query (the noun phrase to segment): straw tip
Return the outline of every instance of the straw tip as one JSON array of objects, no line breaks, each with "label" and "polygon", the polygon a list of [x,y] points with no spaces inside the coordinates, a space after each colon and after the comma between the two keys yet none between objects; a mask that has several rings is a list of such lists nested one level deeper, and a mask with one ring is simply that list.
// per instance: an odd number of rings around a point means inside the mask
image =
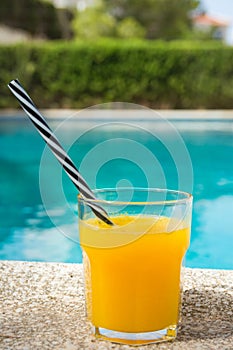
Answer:
[{"label": "straw tip", "polygon": [[8,84],[8,87],[10,87],[10,85],[15,83],[20,84],[19,80],[17,77],[16,79],[12,79]]}]

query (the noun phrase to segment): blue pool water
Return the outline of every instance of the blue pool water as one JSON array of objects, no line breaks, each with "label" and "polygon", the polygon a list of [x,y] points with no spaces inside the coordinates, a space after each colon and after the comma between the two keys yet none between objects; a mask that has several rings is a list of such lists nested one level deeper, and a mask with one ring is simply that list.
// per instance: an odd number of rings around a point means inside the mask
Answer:
[{"label": "blue pool water", "polygon": [[[0,181],[0,259],[42,261],[81,262],[81,251],[79,245],[72,240],[77,240],[77,221],[76,190],[66,177],[53,156],[46,152],[40,164],[45,145],[29,121],[23,118],[0,121],[0,158],[1,162]],[[194,203],[191,244],[185,260],[186,267],[233,269],[233,121],[216,121],[174,121],[173,125],[178,129],[190,154],[193,167],[193,187]],[[145,188],[148,184],[148,179],[154,179],[153,185],[159,187],[164,185],[164,179],[154,174],[150,157],[145,156],[142,163],[135,162],[125,155],[129,149],[121,143],[122,138],[135,142],[149,154],[155,155],[158,162],[162,164],[168,188],[178,188],[179,184],[174,163],[168,152],[152,134],[143,130],[116,125],[99,127],[86,131],[87,125],[82,122],[67,122],[63,128],[63,144],[67,149],[72,144],[69,151],[77,166],[81,168],[83,175],[92,187],[114,187],[118,185],[131,185]],[[58,124],[58,120],[49,123],[54,130]],[[150,131],[157,127],[150,121]],[[113,143],[104,143],[111,139]],[[71,239],[65,237],[62,232]]]}]

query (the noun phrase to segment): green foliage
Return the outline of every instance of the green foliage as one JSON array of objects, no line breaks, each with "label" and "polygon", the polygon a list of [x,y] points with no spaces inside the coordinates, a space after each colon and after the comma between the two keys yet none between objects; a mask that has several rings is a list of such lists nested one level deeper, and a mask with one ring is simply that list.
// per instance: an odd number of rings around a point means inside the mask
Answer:
[{"label": "green foliage", "polygon": [[117,23],[116,19],[111,15],[106,12],[104,7],[101,2],[95,6],[89,7],[82,11],[77,11],[72,22],[72,26],[75,39],[83,39],[94,40],[98,38],[117,37],[127,39],[136,38],[140,39],[145,37],[145,29],[138,21],[131,17],[124,18],[124,19]]},{"label": "green foliage", "polygon": [[215,34],[216,28],[211,27],[207,30],[204,30],[204,31],[197,28],[192,29],[194,30],[187,31],[185,35],[184,36],[186,40],[191,40],[208,41],[216,41],[217,44],[217,41],[221,41],[215,38]]},{"label": "green foliage", "polygon": [[146,30],[146,37],[150,39],[159,39],[170,40],[183,38],[187,30],[190,30],[191,26],[190,12],[197,8],[200,2],[199,0],[145,0],[141,1],[129,0],[103,0],[109,12],[119,20],[121,20],[127,17],[134,17]]},{"label": "green foliage", "polygon": [[115,101],[121,101],[141,104],[156,108],[233,108],[233,48],[214,43],[186,42],[138,41],[132,40],[104,40],[90,44],[90,42],[29,44],[31,45],[0,46],[0,81],[1,87],[0,107],[15,107],[19,105],[6,86],[11,79],[18,77],[29,92],[40,108],[64,108],[68,107],[81,108],[100,103]]},{"label": "green foliage", "polygon": [[50,2],[37,0],[1,0],[0,11],[0,23],[13,27],[22,29],[28,32],[33,35],[42,36],[53,39],[61,38],[62,34],[61,27],[59,22],[58,15],[56,8]]},{"label": "green foliage", "polygon": [[110,37],[115,35],[116,23],[114,17],[104,12],[103,6],[96,6],[94,7],[88,7],[86,10],[78,12],[77,13],[73,21],[73,30],[76,38],[89,39],[95,39],[101,37]]},{"label": "green foliage", "polygon": [[130,17],[126,17],[126,18],[119,22],[118,26],[117,27],[117,36],[127,39],[134,38],[144,38],[146,33],[146,32],[143,26],[137,21],[134,18]]}]

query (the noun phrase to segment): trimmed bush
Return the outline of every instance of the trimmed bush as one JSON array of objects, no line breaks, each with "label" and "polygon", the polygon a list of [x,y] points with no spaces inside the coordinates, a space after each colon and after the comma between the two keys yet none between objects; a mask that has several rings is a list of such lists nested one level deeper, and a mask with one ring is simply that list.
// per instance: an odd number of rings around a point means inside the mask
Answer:
[{"label": "trimmed bush", "polygon": [[146,105],[155,108],[233,108],[233,48],[211,43],[195,43],[136,41],[109,40],[97,42],[51,42],[36,44],[29,44],[10,46],[0,46],[0,77],[1,85],[0,108],[17,107],[17,103],[5,85],[13,78],[18,77],[40,108],[44,107],[49,108],[81,108],[100,103],[115,101],[129,102]]}]

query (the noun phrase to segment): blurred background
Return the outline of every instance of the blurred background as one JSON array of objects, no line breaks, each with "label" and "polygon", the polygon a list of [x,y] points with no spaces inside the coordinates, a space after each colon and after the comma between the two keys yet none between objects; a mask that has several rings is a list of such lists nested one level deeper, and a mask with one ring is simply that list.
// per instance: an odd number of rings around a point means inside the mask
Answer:
[{"label": "blurred background", "polygon": [[[228,0],[148,0],[141,1],[126,0],[20,0],[1,0],[0,11],[0,84],[4,86],[13,76],[17,76],[29,89],[34,97],[38,99],[41,107],[52,108],[81,108],[98,103],[113,101],[124,101],[137,103],[156,108],[233,108],[233,47],[233,3]],[[0,99],[0,108],[8,108],[17,106],[9,96],[7,88],[3,88]],[[127,80],[124,78],[127,71]]]},{"label": "blurred background", "polygon": [[[232,44],[233,40],[232,26],[233,14],[233,3],[228,0],[169,0],[147,0],[143,1],[123,0],[20,0],[1,0],[1,42],[5,42],[35,39],[53,40],[58,39],[94,39],[102,37],[121,38],[166,39],[164,40],[185,39],[218,40]],[[8,37],[3,36],[8,32]]]}]

